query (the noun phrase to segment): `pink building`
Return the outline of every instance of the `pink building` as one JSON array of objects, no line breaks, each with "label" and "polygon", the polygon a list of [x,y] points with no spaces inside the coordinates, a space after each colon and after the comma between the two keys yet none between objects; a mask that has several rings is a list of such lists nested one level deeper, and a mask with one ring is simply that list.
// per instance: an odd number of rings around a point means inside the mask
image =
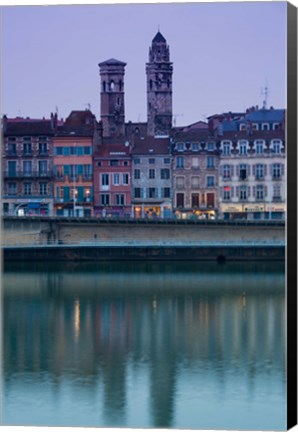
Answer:
[{"label": "pink building", "polygon": [[114,139],[110,138],[104,138],[102,142],[95,147],[93,160],[94,182],[94,215],[104,217],[131,217],[131,165],[130,148],[128,142],[123,138]]}]

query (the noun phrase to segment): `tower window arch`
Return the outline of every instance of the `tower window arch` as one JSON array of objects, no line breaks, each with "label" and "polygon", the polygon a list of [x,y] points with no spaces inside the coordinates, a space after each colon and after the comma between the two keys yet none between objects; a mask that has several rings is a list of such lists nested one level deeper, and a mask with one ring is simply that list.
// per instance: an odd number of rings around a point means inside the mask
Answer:
[{"label": "tower window arch", "polygon": [[151,78],[149,82],[150,90],[152,90],[153,83]]},{"label": "tower window arch", "polygon": [[110,91],[114,91],[115,89],[115,85],[114,81],[111,81],[110,84]]},{"label": "tower window arch", "polygon": [[103,81],[103,92],[106,92],[106,83],[107,82]]},{"label": "tower window arch", "polygon": [[119,91],[122,91],[123,85],[123,84],[122,80],[119,80]]}]

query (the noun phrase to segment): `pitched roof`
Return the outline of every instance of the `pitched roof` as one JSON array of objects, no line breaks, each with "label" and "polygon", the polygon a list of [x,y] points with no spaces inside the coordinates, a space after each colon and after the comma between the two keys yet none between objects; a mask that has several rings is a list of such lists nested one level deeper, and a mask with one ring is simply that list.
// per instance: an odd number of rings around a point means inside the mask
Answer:
[{"label": "pitched roof", "polygon": [[285,110],[283,109],[261,109],[252,111],[246,114],[242,120],[239,120],[239,123],[244,123],[242,122],[246,120],[254,122],[281,122],[284,120],[285,116]]},{"label": "pitched roof", "polygon": [[166,43],[166,40],[160,32],[159,30],[153,39],[152,42],[153,43]]},{"label": "pitched roof", "polygon": [[134,137],[133,143],[132,154],[154,155],[165,154],[169,154],[170,142],[169,138],[157,138],[149,136],[142,139],[138,137]]},{"label": "pitched roof", "polygon": [[98,146],[94,154],[94,159],[101,158],[111,158],[128,157],[129,155],[129,150],[130,152],[129,146],[125,145],[125,142],[121,142],[121,141],[116,142],[111,138],[104,138],[104,140],[102,144]]},{"label": "pitched roof", "polygon": [[68,117],[65,121],[63,125],[58,126],[55,135],[58,136],[93,136],[95,125],[96,120],[94,114],[89,110],[85,110],[83,111],[72,111]]},{"label": "pitched roof", "polygon": [[204,128],[205,129],[191,129],[187,131],[181,130],[183,131],[177,131],[172,134],[172,138],[174,142],[181,141],[183,142],[188,141],[205,141],[209,139],[214,139],[214,138],[211,134],[210,136],[210,132],[208,129]]},{"label": "pitched roof", "polygon": [[119,65],[126,66],[126,63],[123,62],[113,58],[111,58],[107,60],[98,64],[99,66],[110,65]]},{"label": "pitched roof", "polygon": [[52,122],[48,119],[34,119],[26,118],[28,119],[18,118],[12,119],[6,118],[3,122],[3,130],[5,136],[10,135],[22,136],[27,135],[53,135],[54,131]]}]

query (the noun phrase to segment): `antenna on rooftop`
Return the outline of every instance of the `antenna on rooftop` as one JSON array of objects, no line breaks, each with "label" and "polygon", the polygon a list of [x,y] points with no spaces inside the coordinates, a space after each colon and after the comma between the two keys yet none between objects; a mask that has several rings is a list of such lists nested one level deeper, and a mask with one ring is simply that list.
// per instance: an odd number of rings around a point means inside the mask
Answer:
[{"label": "antenna on rooftop", "polygon": [[267,109],[268,102],[268,98],[269,92],[267,80],[266,79],[265,87],[261,89],[261,94],[264,95],[263,106],[262,108],[265,109]]},{"label": "antenna on rooftop", "polygon": [[173,124],[175,128],[176,124],[176,121],[177,117],[182,116],[184,115],[182,114],[173,114]]},{"label": "antenna on rooftop", "polygon": [[91,110],[91,105],[89,102],[84,104],[86,107],[87,105],[87,108],[90,112]]},{"label": "antenna on rooftop", "polygon": [[55,106],[55,112],[57,115],[58,118],[58,106]]}]

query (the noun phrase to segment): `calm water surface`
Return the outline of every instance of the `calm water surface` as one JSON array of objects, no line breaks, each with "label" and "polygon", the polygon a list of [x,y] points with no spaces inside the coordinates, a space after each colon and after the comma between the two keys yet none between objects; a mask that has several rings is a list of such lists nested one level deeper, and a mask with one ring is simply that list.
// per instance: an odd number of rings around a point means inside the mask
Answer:
[{"label": "calm water surface", "polygon": [[203,264],[185,263],[116,263],[60,264],[42,263],[38,264],[6,264],[3,277],[3,384],[2,389],[3,423],[9,425],[94,426],[100,427],[248,429],[286,429],[285,336],[285,303],[284,266],[276,263]]}]

